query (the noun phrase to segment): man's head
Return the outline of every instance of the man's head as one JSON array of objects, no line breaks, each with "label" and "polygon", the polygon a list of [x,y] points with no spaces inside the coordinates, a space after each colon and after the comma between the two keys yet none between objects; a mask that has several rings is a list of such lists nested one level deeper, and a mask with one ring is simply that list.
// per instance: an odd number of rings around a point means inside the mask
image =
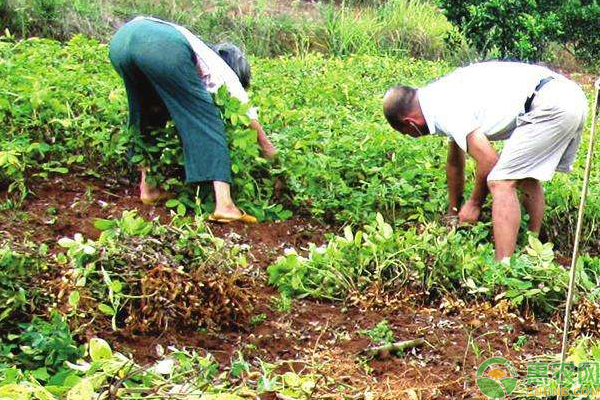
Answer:
[{"label": "man's head", "polygon": [[211,46],[212,50],[216,52],[228,65],[235,73],[238,77],[242,85],[246,89],[249,87],[251,78],[251,71],[250,66],[243,52],[237,46],[226,42]]},{"label": "man's head", "polygon": [[425,135],[428,131],[426,123],[417,98],[417,89],[406,86],[397,86],[388,90],[384,96],[383,105],[384,115],[391,126],[396,130],[404,134],[407,134],[413,137],[417,137]]}]

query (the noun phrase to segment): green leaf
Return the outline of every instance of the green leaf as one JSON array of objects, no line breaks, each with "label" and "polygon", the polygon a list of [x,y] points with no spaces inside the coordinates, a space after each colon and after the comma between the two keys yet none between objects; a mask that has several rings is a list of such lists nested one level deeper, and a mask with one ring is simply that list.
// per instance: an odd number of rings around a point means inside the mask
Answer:
[{"label": "green leaf", "polygon": [[75,386],[67,393],[66,400],[92,400],[94,394],[94,390],[91,382],[87,379],[84,379]]},{"label": "green leaf", "polygon": [[16,384],[12,382],[11,384],[0,386],[0,398],[5,399],[3,398],[14,400],[29,400],[32,393],[32,389],[23,385]]},{"label": "green leaf", "polygon": [[173,208],[177,207],[180,203],[180,201],[176,199],[169,199],[165,204],[165,206],[169,208]]},{"label": "green leaf", "polygon": [[82,248],[83,252],[88,255],[92,255],[95,254],[96,250],[93,246],[89,245],[85,244],[87,245],[83,245]]},{"label": "green leaf", "polygon": [[391,226],[389,224],[385,223],[383,226],[383,235],[385,239],[389,239],[393,237],[393,230]]},{"label": "green leaf", "polygon": [[354,236],[352,230],[350,226],[346,226],[343,231],[344,235],[344,237],[348,242],[352,242],[354,240]]},{"label": "green leaf", "polygon": [[112,358],[112,351],[109,345],[105,340],[98,338],[92,338],[89,343],[89,351],[91,359],[95,362],[98,361],[107,360]]},{"label": "green leaf", "polygon": [[103,219],[98,218],[94,220],[94,226],[95,228],[101,230],[99,231],[104,231],[112,229],[116,226],[116,224],[113,220]]},{"label": "green leaf", "polygon": [[301,385],[301,381],[300,377],[296,374],[292,372],[286,372],[283,376],[283,380],[286,385],[291,387],[294,388],[298,387]]},{"label": "green leaf", "polygon": [[74,309],[77,309],[80,299],[80,295],[79,291],[75,290],[70,293],[68,300],[69,305]]},{"label": "green leaf", "polygon": [[103,313],[109,316],[114,316],[115,314],[115,310],[111,307],[103,303],[100,303],[98,307],[99,310]]},{"label": "green leaf", "polygon": [[48,390],[44,387],[40,386],[38,386],[34,388],[34,397],[38,400],[57,400],[55,396]]},{"label": "green leaf", "polygon": [[72,371],[65,377],[62,386],[72,388],[79,384],[82,380],[82,378],[78,376],[76,371]]},{"label": "green leaf", "polygon": [[37,380],[43,381],[47,381],[50,377],[50,375],[49,375],[46,367],[41,367],[31,372],[32,376]]},{"label": "green leaf", "polygon": [[110,288],[113,292],[118,293],[119,293],[122,291],[123,285],[121,281],[115,281],[117,280],[110,282]]},{"label": "green leaf", "polygon": [[70,238],[64,237],[58,240],[58,244],[62,247],[67,248],[71,248],[76,242]]}]

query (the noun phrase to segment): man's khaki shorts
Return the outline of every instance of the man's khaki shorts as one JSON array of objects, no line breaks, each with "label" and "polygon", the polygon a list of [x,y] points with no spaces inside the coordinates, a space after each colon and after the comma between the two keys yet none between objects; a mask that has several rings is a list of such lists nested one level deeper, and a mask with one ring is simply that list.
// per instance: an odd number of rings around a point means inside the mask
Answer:
[{"label": "man's khaki shorts", "polygon": [[528,178],[533,178],[542,181],[547,181],[551,179],[556,171],[563,172],[570,172],[580,144],[582,131],[586,121],[587,111],[587,101],[584,93],[577,84],[562,77],[557,77],[544,85],[534,97],[530,111],[521,115],[517,119],[517,126],[507,141],[497,163],[488,176],[488,181],[499,180],[518,180]]}]

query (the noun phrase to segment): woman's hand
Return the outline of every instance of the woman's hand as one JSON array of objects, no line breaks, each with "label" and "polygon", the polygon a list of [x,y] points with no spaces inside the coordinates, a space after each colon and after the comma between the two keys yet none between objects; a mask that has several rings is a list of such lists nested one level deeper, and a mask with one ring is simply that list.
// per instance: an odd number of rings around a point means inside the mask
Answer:
[{"label": "woman's hand", "polygon": [[257,134],[257,138],[259,146],[260,146],[263,157],[267,159],[272,159],[276,157],[277,151],[266,135],[260,123],[256,120],[252,120],[250,123],[250,127],[255,130],[256,130]]},{"label": "woman's hand", "polygon": [[260,146],[263,157],[267,159],[274,159],[277,154],[277,150],[276,149],[268,139],[267,138],[266,142],[261,142],[259,139],[259,146]]}]

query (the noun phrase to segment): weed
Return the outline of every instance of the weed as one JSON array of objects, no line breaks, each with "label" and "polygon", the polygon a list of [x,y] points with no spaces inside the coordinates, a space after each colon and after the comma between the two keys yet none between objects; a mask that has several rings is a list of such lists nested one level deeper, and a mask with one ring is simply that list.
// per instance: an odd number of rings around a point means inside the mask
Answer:
[{"label": "weed", "polygon": [[276,297],[272,298],[272,302],[276,310],[283,313],[289,313],[292,309],[292,298],[284,292],[281,292],[279,296],[280,297]]},{"label": "weed", "polygon": [[7,335],[9,353],[0,358],[0,362],[4,361],[23,369],[34,370],[45,367],[49,373],[56,373],[63,369],[63,362],[68,361],[75,362],[83,353],[82,348],[76,345],[65,319],[57,312],[53,312],[49,321],[34,317],[30,323],[19,324],[20,333]]},{"label": "weed", "polygon": [[473,353],[477,359],[479,359],[482,353],[482,351],[476,341],[472,340],[470,340],[470,346]]},{"label": "weed", "polygon": [[179,23],[202,35],[203,39],[214,42],[225,40],[242,44],[251,54],[263,57],[270,57],[283,54],[304,54],[309,51],[327,52],[337,55],[353,52],[366,53],[406,54],[434,59],[457,49],[446,45],[444,38],[452,28],[440,11],[427,1],[398,0],[374,3],[347,1],[340,6],[316,4],[298,8],[298,2],[292,2],[288,12],[263,1],[253,1],[243,6],[231,0],[220,0],[212,3],[210,8],[199,9],[193,0],[159,0],[151,2],[136,0],[105,0],[96,2],[55,0],[5,0],[0,7],[0,22],[12,32],[21,37],[37,36],[64,39],[82,33],[106,42],[114,32],[114,27],[138,15],[151,15]]},{"label": "weed", "polygon": [[521,351],[525,345],[529,342],[530,339],[529,336],[525,335],[519,335],[513,344],[513,348],[518,351]]},{"label": "weed", "polygon": [[395,337],[393,332],[391,328],[388,323],[388,321],[384,319],[372,328],[367,330],[363,330],[359,331],[360,334],[369,337],[374,344],[383,345],[390,344],[395,342]]},{"label": "weed", "polygon": [[249,321],[252,326],[257,326],[262,324],[267,319],[267,315],[263,313],[255,315]]},{"label": "weed", "polygon": [[40,259],[46,254],[41,250],[37,255],[34,249],[24,245],[18,246],[16,244],[0,243],[0,326],[5,330],[30,312],[43,302],[44,292],[35,284],[35,280],[39,273],[45,269],[45,263]]}]

